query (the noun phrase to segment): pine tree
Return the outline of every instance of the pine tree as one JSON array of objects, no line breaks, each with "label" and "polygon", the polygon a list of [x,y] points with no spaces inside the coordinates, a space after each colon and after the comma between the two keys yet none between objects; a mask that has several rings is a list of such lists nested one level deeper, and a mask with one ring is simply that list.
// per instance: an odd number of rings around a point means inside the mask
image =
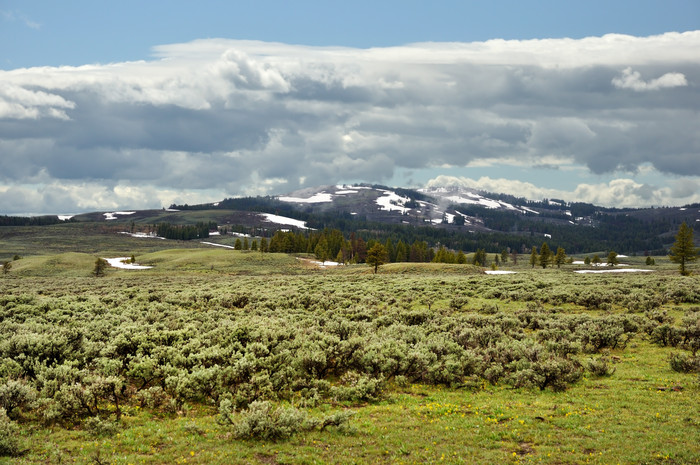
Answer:
[{"label": "pine tree", "polygon": [[367,264],[374,267],[374,273],[376,274],[379,266],[385,264],[388,260],[388,254],[384,246],[380,243],[376,243],[375,245],[371,247],[369,251],[367,251],[366,260]]},{"label": "pine tree", "polygon": [[326,237],[322,237],[317,244],[314,250],[314,253],[317,259],[324,263],[331,257],[330,252],[328,244],[325,238]]},{"label": "pine tree", "polygon": [[686,269],[687,263],[697,260],[698,251],[694,244],[693,233],[693,229],[683,222],[679,228],[675,242],[671,248],[669,257],[672,262],[679,264],[679,270],[681,275],[685,276],[690,275],[690,271]]},{"label": "pine tree", "polygon": [[541,247],[539,257],[539,263],[542,267],[543,269],[547,267],[547,265],[551,260],[552,253],[545,241]]},{"label": "pine tree", "polygon": [[619,261],[617,257],[617,253],[613,251],[610,251],[608,255],[607,261],[607,265],[610,266],[614,266],[619,264]]},{"label": "pine tree", "polygon": [[560,268],[560,266],[566,262],[566,255],[565,251],[562,247],[558,247],[557,250],[556,254],[554,258],[554,261],[558,268]]},{"label": "pine tree", "polygon": [[103,276],[108,263],[105,259],[101,258],[97,258],[94,265],[93,274],[97,277]]},{"label": "pine tree", "polygon": [[385,248],[387,252],[389,262],[395,262],[396,260],[396,256],[394,247],[392,242],[390,238],[387,238],[386,242],[385,243]]},{"label": "pine tree", "polygon": [[456,258],[456,263],[459,264],[465,264],[467,263],[467,259],[465,254],[461,250],[457,253]]},{"label": "pine tree", "polygon": [[399,240],[396,247],[396,256],[395,261],[398,262],[404,262],[408,261],[408,248],[402,240]]},{"label": "pine tree", "polygon": [[536,248],[533,246],[530,257],[529,262],[532,268],[536,265],[538,260],[538,256]]},{"label": "pine tree", "polygon": [[474,254],[472,262],[475,266],[480,266],[485,267],[487,264],[487,258],[486,253],[484,249],[477,249],[477,250]]}]

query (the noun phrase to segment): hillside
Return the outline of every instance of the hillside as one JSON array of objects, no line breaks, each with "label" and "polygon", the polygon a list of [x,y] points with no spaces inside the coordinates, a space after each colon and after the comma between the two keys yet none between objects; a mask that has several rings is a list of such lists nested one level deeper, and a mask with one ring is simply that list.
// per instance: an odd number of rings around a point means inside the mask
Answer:
[{"label": "hillside", "polygon": [[[363,184],[328,186],[310,188],[278,196],[230,198],[215,203],[196,205],[176,205],[157,210],[95,212],[68,217],[44,217],[25,220],[28,225],[47,225],[66,222],[100,225],[111,230],[134,232],[151,232],[157,224],[186,225],[216,223],[222,231],[270,237],[278,230],[307,231],[313,229],[335,228],[347,235],[355,233],[366,239],[391,240],[407,242],[424,241],[434,247],[441,245],[457,250],[473,251],[480,248],[490,252],[500,252],[505,249],[523,254],[545,242],[564,248],[570,253],[604,252],[611,250],[627,254],[665,254],[681,222],[696,225],[700,220],[700,205],[669,208],[622,209],[606,208],[584,203],[571,203],[555,199],[534,201],[503,194],[488,193],[452,186],[415,190]],[[14,225],[18,220],[12,217],[0,218],[0,224]]]}]

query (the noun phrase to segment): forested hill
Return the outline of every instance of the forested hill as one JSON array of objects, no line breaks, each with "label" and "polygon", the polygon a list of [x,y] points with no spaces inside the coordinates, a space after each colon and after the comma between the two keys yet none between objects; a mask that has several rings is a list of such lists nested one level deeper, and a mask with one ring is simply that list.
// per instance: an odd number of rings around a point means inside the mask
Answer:
[{"label": "forested hill", "polygon": [[[506,250],[523,253],[546,242],[552,247],[563,247],[569,254],[613,251],[626,254],[666,254],[682,221],[692,226],[700,223],[700,204],[669,208],[623,209],[604,208],[585,203],[572,203],[557,199],[529,200],[509,195],[485,193],[463,188],[399,189],[375,185],[343,185],[301,190],[287,195],[225,199],[216,203],[193,205],[171,205],[169,209],[125,212],[98,212],[74,216],[71,222],[108,222],[116,225],[127,223],[132,228],[137,225],[158,225],[163,230],[164,224],[193,225],[212,222],[227,232],[238,232],[271,237],[276,230],[295,230],[302,233],[309,230],[337,229],[347,237],[352,233],[366,240],[390,240],[410,244],[419,241],[435,248],[443,246],[453,250],[499,252]],[[32,224],[32,220],[1,217],[0,224]],[[58,221],[58,217],[51,217],[50,224]]]},{"label": "forested hill", "polygon": [[620,209],[599,207],[591,204],[553,199],[534,201],[509,195],[488,193],[463,188],[399,189],[375,185],[343,185],[306,189],[282,196],[255,197],[226,199],[216,204],[196,205],[172,205],[173,210],[206,210],[213,209],[271,213],[303,221],[306,227],[315,229],[334,228],[346,234],[357,232],[366,238],[391,239],[411,243],[417,240],[458,250],[484,249],[490,252],[498,252],[506,249],[523,252],[545,241],[564,248],[570,253],[616,250],[620,253],[640,254],[649,253],[664,254],[680,224],[684,221],[693,226],[700,220],[700,205],[691,205],[681,208]]}]

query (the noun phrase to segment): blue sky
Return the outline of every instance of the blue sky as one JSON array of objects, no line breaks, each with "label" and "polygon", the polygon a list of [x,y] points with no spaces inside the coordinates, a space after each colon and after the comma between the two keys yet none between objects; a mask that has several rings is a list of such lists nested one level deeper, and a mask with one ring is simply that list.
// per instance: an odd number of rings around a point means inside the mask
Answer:
[{"label": "blue sky", "polygon": [[0,0],[0,68],[7,69],[30,66],[53,66],[126,61],[148,58],[152,46],[208,38],[249,39],[318,46],[381,47],[426,41],[449,42],[469,42],[493,39],[578,38],[615,33],[643,36],[697,29],[700,22],[700,2],[693,0],[606,0],[576,1],[560,0],[422,1],[408,0],[335,2],[302,0],[216,1],[141,1],[127,0],[116,2],[89,0],[72,0],[64,1]]},{"label": "blue sky", "polygon": [[136,2],[0,0],[0,213],[51,213],[106,209],[161,207],[173,203],[216,201],[229,196],[284,193],[313,185],[358,181],[407,186],[448,183],[535,198],[552,197],[617,206],[680,205],[700,201],[700,93],[700,1],[369,1],[341,2],[315,1],[164,1]]}]

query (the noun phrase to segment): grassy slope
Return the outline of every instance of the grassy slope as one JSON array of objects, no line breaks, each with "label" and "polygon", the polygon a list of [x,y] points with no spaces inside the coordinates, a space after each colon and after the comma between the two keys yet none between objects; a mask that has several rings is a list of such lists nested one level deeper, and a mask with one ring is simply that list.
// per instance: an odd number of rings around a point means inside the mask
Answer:
[{"label": "grassy slope", "polygon": [[[277,443],[233,440],[230,428],[217,425],[214,405],[195,405],[174,415],[127,407],[123,428],[117,435],[92,437],[78,425],[72,428],[47,428],[21,424],[21,440],[30,449],[20,458],[0,458],[0,463],[262,463],[552,463],[700,463],[700,421],[698,417],[698,376],[672,372],[667,361],[671,349],[654,346],[638,337],[625,349],[610,353],[620,359],[611,378],[585,378],[563,393],[483,385],[470,390],[416,385],[390,388],[382,402],[357,405],[326,405],[310,412],[320,417],[325,411],[348,407],[355,412],[349,434],[333,430],[305,433]],[[221,292],[231,287],[227,274],[252,274],[234,285],[249,289],[261,282],[259,276],[277,274],[259,292],[294,292],[326,282],[346,283],[350,286],[367,281],[386,288],[387,294],[403,292],[407,285],[420,286],[432,293],[433,308],[446,310],[451,292],[468,282],[477,290],[494,283],[512,288],[536,281],[554,287],[572,267],[559,270],[530,269],[522,259],[518,275],[496,276],[473,275],[474,270],[440,265],[387,265],[374,277],[366,266],[316,271],[286,255],[264,255],[220,249],[174,249],[152,251],[139,240],[97,234],[86,238],[63,237],[54,231],[56,241],[46,249],[62,251],[77,246],[88,248],[90,253],[69,252],[39,255],[39,233],[30,240],[13,238],[0,240],[0,250],[5,256],[15,253],[11,246],[24,243],[27,257],[14,263],[10,275],[0,279],[2,293],[38,294],[76,292],[88,297],[110,287],[154,288],[166,293],[171,286],[188,286],[192,293],[203,289]],[[136,251],[138,263],[155,265],[155,269],[143,271],[110,270],[104,279],[89,278],[95,256],[124,256]],[[621,281],[641,279],[631,275],[580,276],[579,285],[596,290]],[[658,271],[650,279],[649,286],[676,278],[673,265],[657,257]],[[469,298],[469,308],[495,303],[502,310],[521,308],[525,304],[475,296]],[[666,304],[665,309],[680,315],[679,308]],[[657,389],[681,385],[682,391]],[[565,311],[589,311],[567,305]],[[419,300],[414,301],[417,309],[425,305]]]}]

